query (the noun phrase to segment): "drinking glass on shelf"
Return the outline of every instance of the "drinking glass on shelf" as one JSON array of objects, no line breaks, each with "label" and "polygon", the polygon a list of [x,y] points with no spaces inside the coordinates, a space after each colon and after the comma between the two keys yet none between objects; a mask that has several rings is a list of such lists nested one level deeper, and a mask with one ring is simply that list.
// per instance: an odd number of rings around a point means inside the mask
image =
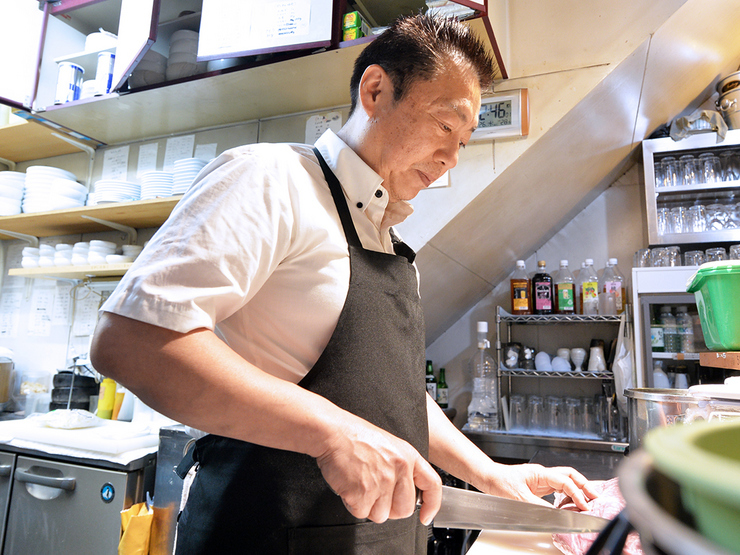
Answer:
[{"label": "drinking glass on shelf", "polygon": [[700,155],[698,164],[699,168],[699,181],[705,183],[714,183],[722,180],[722,174],[719,157],[711,153],[704,153]]},{"label": "drinking glass on shelf", "polygon": [[652,267],[668,267],[668,254],[667,249],[662,247],[660,247],[651,249],[651,263]]},{"label": "drinking glass on shelf", "polygon": [[698,166],[696,158],[690,154],[686,154],[679,158],[680,185],[685,186],[695,186],[699,183],[698,174]]},{"label": "drinking glass on shelf", "polygon": [[544,427],[544,406],[542,397],[538,395],[528,395],[527,408],[529,428],[533,430],[542,430]]},{"label": "drinking glass on shelf", "polygon": [[582,431],[581,400],[582,399],[575,397],[567,397],[565,401],[565,422],[564,426],[567,433],[573,435],[580,435]]},{"label": "drinking glass on shelf", "polygon": [[524,395],[516,394],[512,394],[510,401],[510,431],[520,431],[526,429],[527,425],[527,419],[525,398]]},{"label": "drinking glass on shelf", "polygon": [[740,260],[740,244],[735,244],[737,245],[731,245],[729,249],[729,259],[734,260]]},{"label": "drinking glass on shelf", "polygon": [[707,231],[719,231],[727,228],[728,221],[728,214],[724,205],[720,204],[712,204],[705,207],[706,227]]},{"label": "drinking glass on shelf", "polygon": [[727,253],[725,247],[716,247],[712,248],[706,249],[706,256],[705,258],[706,262],[713,262],[718,261],[727,260]]},{"label": "drinking glass on shelf", "polygon": [[582,423],[583,433],[589,435],[596,435],[598,432],[598,426],[596,418],[596,412],[594,398],[590,397],[584,397],[582,400]]},{"label": "drinking glass on shelf", "polygon": [[657,208],[657,227],[659,235],[664,235],[671,232],[669,225],[669,221],[670,211],[668,208]]},{"label": "drinking glass on shelf", "polygon": [[702,205],[694,205],[687,208],[686,211],[685,228],[688,233],[697,233],[706,231],[705,207]]},{"label": "drinking glass on shelf", "polygon": [[679,168],[677,159],[671,155],[662,159],[661,163],[663,171],[663,186],[668,187],[674,187],[679,185]]},{"label": "drinking glass on shelf", "polygon": [[731,181],[740,180],[740,154],[733,151],[725,151],[719,154],[721,168],[722,170],[722,179],[725,181]]},{"label": "drinking glass on shelf", "polygon": [[633,263],[633,267],[651,267],[650,249],[640,249],[635,253]]},{"label": "drinking glass on shelf", "polygon": [[740,204],[726,204],[725,208],[728,214],[728,220],[727,227],[730,229],[735,229],[740,228]]},{"label": "drinking glass on shelf", "polygon": [[654,166],[655,187],[658,188],[666,186],[665,179],[665,167],[662,161],[655,161]]},{"label": "drinking glass on shelf", "polygon": [[682,265],[680,248],[677,246],[670,246],[665,248],[667,256],[667,266],[674,267]]},{"label": "drinking glass on shelf", "polygon": [[683,233],[686,231],[684,227],[685,213],[686,209],[682,206],[678,206],[670,209],[669,216],[669,222],[668,227],[669,233]]},{"label": "drinking glass on shelf", "polygon": [[703,251],[696,250],[692,251],[687,251],[684,255],[684,262],[685,266],[698,266],[704,263],[705,259],[705,255]]},{"label": "drinking glass on shelf", "polygon": [[548,431],[556,433],[562,431],[563,398],[551,395],[545,398],[545,426]]}]

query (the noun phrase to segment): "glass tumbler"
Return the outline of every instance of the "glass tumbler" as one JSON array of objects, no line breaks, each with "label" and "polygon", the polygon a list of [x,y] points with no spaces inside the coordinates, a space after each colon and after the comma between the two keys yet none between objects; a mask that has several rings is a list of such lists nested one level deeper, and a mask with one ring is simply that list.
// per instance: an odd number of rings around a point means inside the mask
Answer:
[{"label": "glass tumbler", "polygon": [[722,179],[725,181],[731,181],[740,180],[740,156],[738,153],[731,151],[725,151],[719,154],[720,163],[722,171]]},{"label": "glass tumbler", "polygon": [[728,222],[728,214],[724,205],[718,204],[713,204],[706,206],[705,212],[706,220],[706,225],[707,231],[719,231],[727,228]]},{"label": "glass tumbler", "polygon": [[663,158],[661,162],[663,170],[663,186],[668,187],[674,187],[679,185],[679,167],[677,159],[671,155],[667,157]]},{"label": "glass tumbler", "polygon": [[679,184],[683,186],[696,186],[699,182],[698,174],[699,175],[697,160],[692,154],[687,154],[679,157],[679,165],[680,179]]},{"label": "glass tumbler", "polygon": [[581,399],[576,397],[568,397],[565,399],[564,418],[564,427],[567,434],[572,435],[581,435],[583,431],[582,424],[581,403]]},{"label": "glass tumbler", "polygon": [[699,165],[699,177],[698,181],[705,183],[714,183],[722,180],[722,171],[719,157],[711,153],[704,153],[699,156],[698,167]]},{"label": "glass tumbler", "polygon": [[655,161],[654,165],[655,187],[658,188],[667,186],[665,176],[665,164],[661,161]]},{"label": "glass tumbler", "polygon": [[703,251],[693,250],[695,251],[687,251],[684,255],[684,266],[698,266],[704,263],[705,259],[705,255]]},{"label": "glass tumbler", "polygon": [[706,262],[713,262],[718,261],[727,260],[727,253],[724,247],[716,247],[714,248],[710,248],[706,250],[706,256],[705,258]]},{"label": "glass tumbler", "polygon": [[528,398],[527,412],[529,428],[531,430],[544,430],[544,409],[543,398],[538,395],[529,395]]},{"label": "glass tumbler", "polygon": [[651,267],[650,253],[650,249],[640,249],[635,253],[633,263],[633,267]]},{"label": "glass tumbler", "polygon": [[560,397],[551,395],[545,398],[545,428],[551,433],[555,435],[562,432],[563,399]]},{"label": "glass tumbler", "polygon": [[662,247],[660,247],[651,249],[651,263],[652,267],[668,267],[668,256],[667,249]]},{"label": "glass tumbler", "polygon": [[527,426],[527,413],[526,415],[527,408],[524,395],[518,394],[512,394],[510,401],[510,431],[518,431],[525,430]]},{"label": "glass tumbler", "polygon": [[671,233],[671,229],[669,225],[670,217],[670,210],[667,208],[659,208],[656,213],[657,217],[657,227],[659,235],[663,235]]},{"label": "glass tumbler", "polygon": [[681,266],[682,262],[680,248],[677,246],[668,246],[670,247],[665,247],[667,256],[667,266],[672,267]]},{"label": "glass tumbler", "polygon": [[740,244],[735,244],[737,245],[732,245],[730,246],[729,255],[729,259],[734,260],[740,260]]},{"label": "glass tumbler", "polygon": [[596,415],[596,409],[594,399],[593,397],[584,397],[582,400],[582,421],[583,433],[589,436],[593,436],[598,434],[598,425]]},{"label": "glass tumbler", "polygon": [[684,207],[678,206],[670,209],[669,216],[669,222],[668,226],[669,230],[669,233],[676,233],[678,234],[686,232],[685,227],[685,214],[686,210]]},{"label": "glass tumbler", "polygon": [[685,221],[685,228],[688,233],[698,233],[706,231],[706,224],[705,207],[702,205],[694,205],[686,208]]}]

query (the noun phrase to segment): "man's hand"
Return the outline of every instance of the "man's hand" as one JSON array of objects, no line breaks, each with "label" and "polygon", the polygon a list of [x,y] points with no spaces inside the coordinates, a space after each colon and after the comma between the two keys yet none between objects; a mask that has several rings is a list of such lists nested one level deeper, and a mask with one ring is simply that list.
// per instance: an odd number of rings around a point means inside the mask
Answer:
[{"label": "man's hand", "polygon": [[316,458],[326,482],[342,499],[349,512],[357,518],[366,518],[376,523],[409,517],[416,510],[416,488],[422,491],[423,501],[420,517],[422,523],[429,524],[439,509],[441,502],[441,479],[437,473],[410,444],[361,419],[350,416],[345,424],[338,426],[337,432],[324,453]]},{"label": "man's hand", "polygon": [[547,504],[541,497],[557,491],[566,493],[581,510],[587,510],[589,500],[598,496],[597,490],[584,476],[574,469],[569,467],[546,467],[536,464],[498,466],[496,476],[492,476],[485,491],[491,494],[538,504]]}]

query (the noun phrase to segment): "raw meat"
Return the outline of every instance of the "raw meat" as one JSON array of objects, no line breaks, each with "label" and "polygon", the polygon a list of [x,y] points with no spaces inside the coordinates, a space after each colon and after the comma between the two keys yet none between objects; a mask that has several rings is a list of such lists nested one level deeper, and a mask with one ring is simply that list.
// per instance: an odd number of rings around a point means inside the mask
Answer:
[{"label": "raw meat", "polygon": [[[617,516],[626,505],[618,486],[618,478],[594,483],[600,496],[588,502],[589,508],[585,513],[605,518],[610,520]],[[584,555],[599,534],[595,533],[584,533],[582,534],[553,534],[553,543],[564,555]],[[628,536],[623,551],[623,555],[643,555],[638,532],[632,531]],[[555,503],[556,507],[580,512],[573,501],[566,494],[556,494]]]}]

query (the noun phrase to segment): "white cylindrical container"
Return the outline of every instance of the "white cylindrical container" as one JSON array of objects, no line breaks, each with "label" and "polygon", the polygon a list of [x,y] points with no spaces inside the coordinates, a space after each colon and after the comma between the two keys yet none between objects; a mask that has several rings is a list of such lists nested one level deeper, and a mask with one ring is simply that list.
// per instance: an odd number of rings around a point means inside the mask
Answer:
[{"label": "white cylindrical container", "polygon": [[80,99],[82,80],[84,73],[84,69],[79,65],[69,62],[60,62],[58,65],[58,76],[55,99],[55,104],[61,104]]},{"label": "white cylindrical container", "polygon": [[101,95],[109,93],[112,85],[112,80],[115,56],[112,52],[99,52],[97,60],[97,67],[95,80],[97,84],[97,95]]}]

